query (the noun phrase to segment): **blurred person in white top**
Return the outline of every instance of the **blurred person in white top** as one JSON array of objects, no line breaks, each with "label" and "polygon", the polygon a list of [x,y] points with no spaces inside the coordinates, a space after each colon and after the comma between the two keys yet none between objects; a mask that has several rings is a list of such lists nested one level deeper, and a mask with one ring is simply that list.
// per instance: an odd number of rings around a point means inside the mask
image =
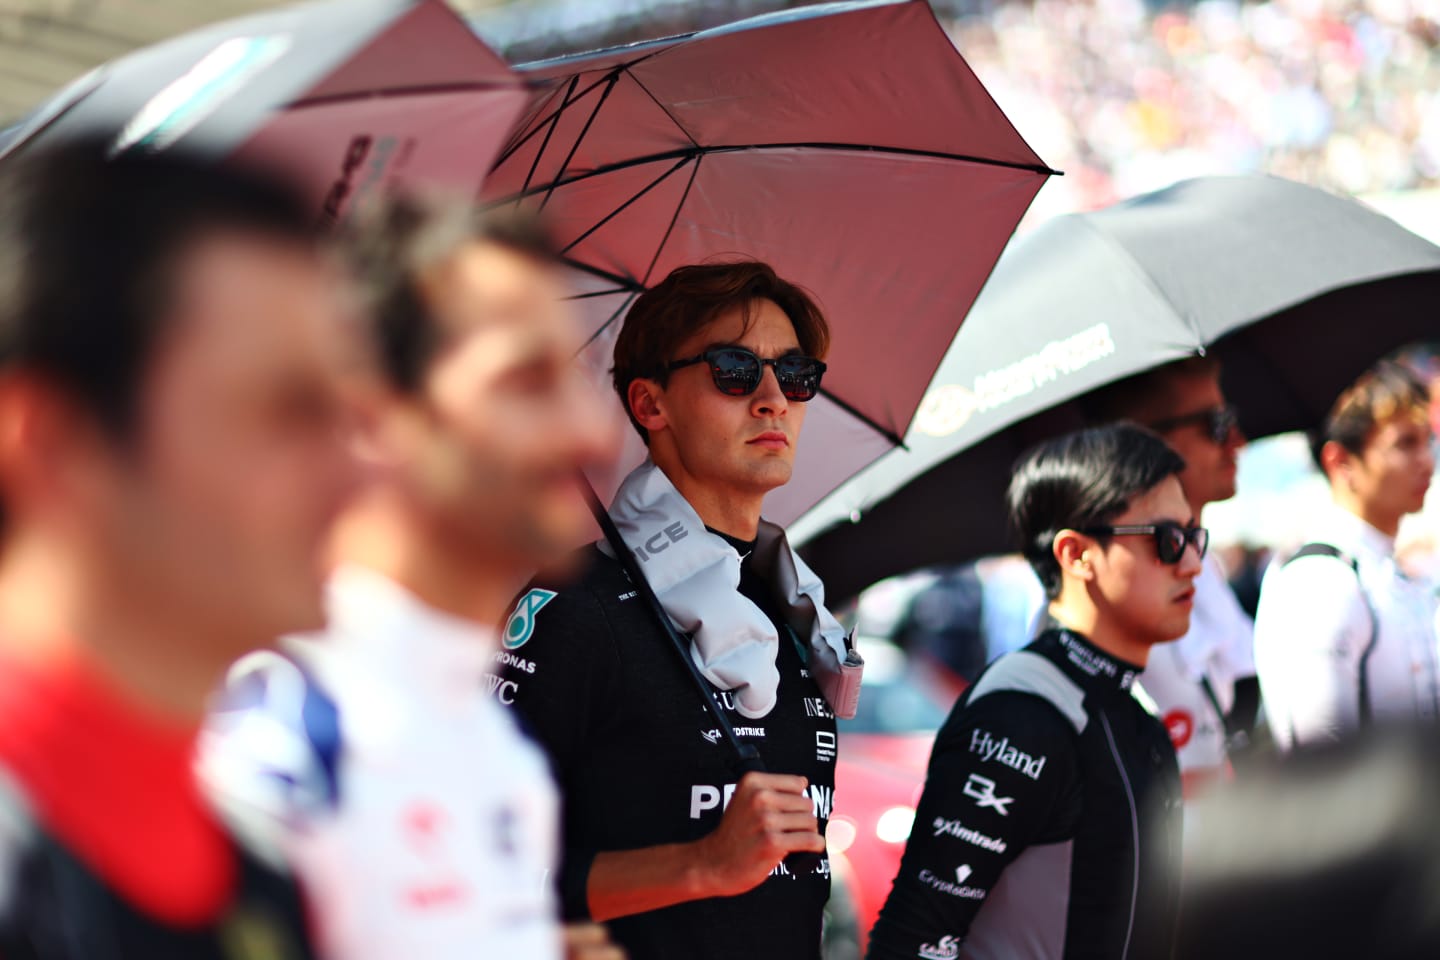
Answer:
[{"label": "blurred person in white top", "polygon": [[[1231,776],[1230,748],[1253,727],[1259,703],[1253,656],[1253,625],[1236,598],[1214,553],[1207,555],[1196,583],[1195,605],[1188,633],[1177,642],[1156,647],[1138,684],[1152,700],[1176,747],[1187,794],[1208,781]],[[1097,423],[1128,419],[1156,431],[1187,463],[1179,479],[1193,513],[1199,519],[1206,504],[1227,500],[1235,495],[1239,451],[1246,443],[1220,385],[1221,364],[1214,357],[1198,356],[1173,362],[1108,386],[1081,400],[1087,417]]]},{"label": "blurred person in white top", "polygon": [[583,539],[589,520],[579,481],[579,469],[608,455],[619,433],[573,362],[582,338],[538,232],[521,222],[484,219],[463,205],[395,198],[370,211],[346,238],[360,297],[355,314],[374,349],[358,365],[353,381],[358,443],[376,479],[342,514],[332,538],[328,628],[321,634],[287,638],[278,653],[260,654],[237,663],[204,743],[201,768],[224,810],[244,828],[277,833],[314,906],[318,940],[328,960],[495,958],[619,958],[601,927],[561,929],[548,874],[556,866],[559,800],[545,759],[488,691],[495,660],[505,657],[496,631],[514,594],[539,565],[557,560]]},{"label": "blurred person in white top", "polygon": [[1426,387],[1409,370],[1386,361],[1364,375],[1338,398],[1317,440],[1317,457],[1330,483],[1335,506],[1314,520],[1307,543],[1286,562],[1271,568],[1263,583],[1256,623],[1256,658],[1272,731],[1282,751],[1336,740],[1372,723],[1432,721],[1440,710],[1440,673],[1437,667],[1434,585],[1407,574],[1395,559],[1395,540],[1402,518],[1421,509],[1434,469]]}]

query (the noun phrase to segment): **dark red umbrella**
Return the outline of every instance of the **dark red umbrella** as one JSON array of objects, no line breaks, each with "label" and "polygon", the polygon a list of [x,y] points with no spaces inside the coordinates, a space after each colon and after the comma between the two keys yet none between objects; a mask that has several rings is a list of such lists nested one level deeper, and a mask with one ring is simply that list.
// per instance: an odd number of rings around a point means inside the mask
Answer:
[{"label": "dark red umbrella", "polygon": [[[519,67],[537,89],[527,114],[483,187],[486,201],[544,211],[564,248],[593,338],[585,359],[598,374],[608,369],[620,319],[633,297],[677,266],[723,255],[760,258],[817,295],[835,330],[824,395],[811,403],[794,481],[767,501],[767,516],[784,523],[900,441],[938,364],[1009,236],[1051,171],[1023,141],[957,52],[924,0],[837,4],[791,10],[695,34]],[[625,470],[643,455],[634,437]]]},{"label": "dark red umbrella", "polygon": [[333,221],[363,195],[394,184],[451,188],[471,196],[530,98],[522,80],[440,0],[328,0],[220,23],[156,44],[96,69],[41,106],[0,150],[0,156],[77,134],[113,137],[117,149],[163,149],[178,143],[222,157],[259,157],[287,168],[308,189],[318,215]]}]

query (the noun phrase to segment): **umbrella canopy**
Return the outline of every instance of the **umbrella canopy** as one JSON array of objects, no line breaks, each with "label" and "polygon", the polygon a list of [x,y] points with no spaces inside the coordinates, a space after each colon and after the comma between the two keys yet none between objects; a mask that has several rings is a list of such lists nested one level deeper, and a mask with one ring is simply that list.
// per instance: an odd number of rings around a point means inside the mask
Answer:
[{"label": "umbrella canopy", "polygon": [[[810,404],[794,480],[766,500],[767,517],[786,523],[867,463],[898,444],[944,351],[1017,223],[1050,171],[1025,144],[964,62],[923,0],[810,6],[686,36],[521,67],[538,91],[524,120],[483,187],[487,202],[543,211],[564,249],[592,339],[583,359],[600,378],[608,371],[620,322],[633,298],[679,266],[722,256],[759,258],[816,295],[835,333],[823,395]],[[644,450],[634,436],[621,471],[637,463]],[[619,475],[594,479],[607,499]]]},{"label": "umbrella canopy", "polygon": [[90,72],[38,109],[0,149],[10,153],[78,134],[114,137],[117,149],[160,149],[178,143],[222,157],[260,158],[298,177],[324,219],[336,219],[360,197],[382,186],[405,184],[447,187],[471,196],[530,97],[523,83],[441,0],[333,0],[224,22],[147,48]]},{"label": "umbrella canopy", "polygon": [[1035,441],[1083,425],[1073,400],[1090,390],[1171,360],[1211,351],[1224,361],[1223,386],[1250,437],[1308,428],[1320,423],[1342,388],[1382,355],[1408,342],[1437,335],[1432,306],[1440,292],[1440,249],[1360,204],[1285,180],[1261,176],[1199,178],[1095,212],[1062,217],[1046,223],[1007,252],[945,358],[907,438],[908,449],[888,454],[791,526],[791,536],[832,589],[844,596],[888,575],[930,564],[958,562],[1009,548],[1002,500],[1016,456]]}]

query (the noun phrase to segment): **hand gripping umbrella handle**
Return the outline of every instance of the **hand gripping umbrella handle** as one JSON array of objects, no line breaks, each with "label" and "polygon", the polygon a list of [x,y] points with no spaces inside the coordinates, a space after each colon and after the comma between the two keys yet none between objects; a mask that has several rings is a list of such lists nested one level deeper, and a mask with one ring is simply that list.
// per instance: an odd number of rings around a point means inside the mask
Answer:
[{"label": "hand gripping umbrella handle", "polygon": [[[599,524],[603,534],[643,602],[667,637],[700,694],[702,701],[733,753],[732,766],[739,778],[749,772],[765,773],[767,769],[757,749],[739,740],[732,725],[711,693],[710,686],[691,658],[689,642],[676,627],[651,587],[639,564],[592,487],[582,473],[581,485],[593,515]],[[794,874],[804,876],[816,871],[821,858],[817,853],[791,853],[785,860],[786,867]]]}]

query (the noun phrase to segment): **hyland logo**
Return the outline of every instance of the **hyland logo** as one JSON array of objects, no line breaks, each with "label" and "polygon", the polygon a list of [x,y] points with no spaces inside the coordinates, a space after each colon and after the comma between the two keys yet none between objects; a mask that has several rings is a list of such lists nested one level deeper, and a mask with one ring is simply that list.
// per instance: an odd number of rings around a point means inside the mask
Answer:
[{"label": "hyland logo", "polygon": [[989,891],[979,888],[966,886],[965,882],[973,872],[967,864],[956,868],[956,882],[951,882],[936,875],[926,868],[919,873],[919,880],[939,892],[962,899],[983,900]]},{"label": "hyland logo", "polygon": [[832,762],[836,759],[837,751],[837,742],[836,733],[832,731],[816,731],[816,740],[817,762]]},{"label": "hyland logo", "polygon": [[1001,816],[1008,816],[1008,805],[1013,802],[1014,797],[1007,797],[1003,798],[996,795],[996,782],[977,774],[971,774],[963,787],[964,794],[976,800],[979,807],[984,808],[994,808]]},{"label": "hyland logo", "polygon": [[984,834],[964,826],[960,820],[948,820],[938,817],[934,819],[933,827],[934,831],[933,836],[937,837],[944,835],[956,838],[990,851],[1002,854],[1008,849],[1005,841],[990,837]]},{"label": "hyland logo", "polygon": [[536,588],[529,591],[521,599],[505,626],[502,639],[503,645],[508,650],[518,649],[532,638],[535,627],[535,619],[539,612],[558,595],[552,591]]},{"label": "hyland logo", "polygon": [[986,762],[997,762],[1016,770],[1032,780],[1038,780],[1043,770],[1047,757],[1041,756],[1032,758],[1029,754],[1019,751],[1009,743],[1008,737],[997,740],[987,731],[977,729],[972,732],[970,753],[980,755]]},{"label": "hyland logo", "polygon": [[834,719],[834,714],[826,700],[822,697],[805,697],[804,700],[807,717],[825,719]]},{"label": "hyland logo", "polygon": [[937,944],[922,944],[917,955],[921,960],[955,960],[959,957],[960,941],[956,936],[945,936]]}]

